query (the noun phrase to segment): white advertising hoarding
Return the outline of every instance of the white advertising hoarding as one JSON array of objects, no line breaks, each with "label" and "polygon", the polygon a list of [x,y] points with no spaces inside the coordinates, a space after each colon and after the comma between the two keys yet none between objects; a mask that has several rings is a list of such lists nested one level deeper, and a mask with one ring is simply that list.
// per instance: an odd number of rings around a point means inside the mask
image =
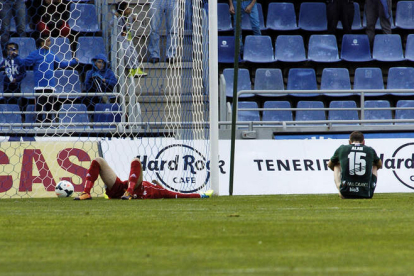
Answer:
[{"label": "white advertising hoarding", "polygon": [[[234,184],[233,195],[286,194],[304,194],[337,193],[333,178],[333,172],[326,167],[329,159],[340,145],[349,143],[347,139],[324,139],[320,140],[236,140]],[[130,140],[114,139],[108,142],[103,150],[104,156],[122,179],[127,179],[130,160],[139,155],[144,167],[144,180],[156,179],[174,189],[180,190],[183,184],[192,184],[195,190],[202,190],[206,188],[205,183],[209,181],[209,157],[204,148],[198,148],[205,143],[186,145],[186,142],[169,139],[144,138],[139,140]],[[414,188],[414,144],[412,139],[370,139],[365,142],[374,149],[383,161],[385,167],[379,171],[377,193],[412,192]],[[229,195],[230,140],[221,140],[219,145],[220,157],[220,195]],[[117,151],[119,147],[128,147],[132,149],[121,159],[113,159],[109,157],[118,155]],[[184,147],[186,151],[182,155],[173,150],[177,147]],[[139,153],[138,148],[142,149],[144,144],[151,150],[144,153]]]}]

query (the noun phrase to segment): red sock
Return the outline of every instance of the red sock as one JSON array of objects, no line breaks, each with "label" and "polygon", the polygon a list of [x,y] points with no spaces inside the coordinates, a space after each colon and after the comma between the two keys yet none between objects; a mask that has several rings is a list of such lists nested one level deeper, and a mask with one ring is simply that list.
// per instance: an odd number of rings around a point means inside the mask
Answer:
[{"label": "red sock", "polygon": [[135,187],[141,175],[141,165],[140,161],[136,160],[135,160],[131,162],[131,168],[129,178],[129,182],[127,191],[131,194],[132,194]]},{"label": "red sock", "polygon": [[86,181],[84,191],[86,193],[90,193],[95,181],[96,181],[99,175],[100,170],[100,166],[98,162],[95,160],[93,160],[89,169],[87,172]]}]

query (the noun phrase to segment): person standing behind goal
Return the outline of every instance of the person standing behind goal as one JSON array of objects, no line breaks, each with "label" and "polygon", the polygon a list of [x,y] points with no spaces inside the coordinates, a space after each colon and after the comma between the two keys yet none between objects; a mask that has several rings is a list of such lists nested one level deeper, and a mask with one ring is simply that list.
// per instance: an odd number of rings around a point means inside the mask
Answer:
[{"label": "person standing behind goal", "polygon": [[372,198],[377,184],[377,170],[382,168],[382,162],[373,148],[366,146],[363,133],[355,131],[350,134],[349,145],[341,145],[335,152],[328,164],[329,168],[334,171],[334,180],[336,185],[342,198]]}]

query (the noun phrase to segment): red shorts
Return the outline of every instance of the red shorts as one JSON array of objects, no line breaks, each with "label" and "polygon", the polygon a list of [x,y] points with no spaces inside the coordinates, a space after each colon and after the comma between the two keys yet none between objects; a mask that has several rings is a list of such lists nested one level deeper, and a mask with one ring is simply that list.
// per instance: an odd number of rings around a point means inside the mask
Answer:
[{"label": "red shorts", "polygon": [[[190,194],[179,193],[171,191],[159,186],[146,181],[143,181],[141,186],[137,189],[134,190],[133,197],[135,199],[149,199],[172,198],[200,198],[200,194],[196,193]],[[121,198],[123,194],[124,194],[128,187],[128,181],[121,181],[118,177],[111,189],[106,188],[106,193],[109,198],[113,199],[117,199]]]}]

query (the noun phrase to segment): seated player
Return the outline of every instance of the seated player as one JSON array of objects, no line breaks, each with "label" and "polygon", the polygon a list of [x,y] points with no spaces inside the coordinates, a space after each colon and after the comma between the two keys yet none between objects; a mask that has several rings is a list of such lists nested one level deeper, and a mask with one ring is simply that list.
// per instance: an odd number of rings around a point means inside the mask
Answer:
[{"label": "seated player", "polygon": [[121,199],[125,200],[138,199],[149,199],[172,198],[210,198],[213,194],[213,189],[200,194],[198,193],[180,193],[167,190],[155,180],[151,183],[143,180],[142,165],[138,158],[134,158],[131,163],[131,168],[128,181],[121,181],[106,161],[103,158],[99,157],[92,161],[91,165],[87,173],[84,191],[79,197],[73,198],[76,200],[88,200],[92,199],[90,192],[99,175],[105,184],[107,196],[112,199]]},{"label": "seated player", "polygon": [[342,198],[372,198],[376,187],[377,179],[377,170],[382,168],[382,161],[377,155],[374,149],[365,145],[364,135],[361,132],[353,131],[350,136],[349,145],[341,145],[335,152],[328,164],[329,168],[334,171],[334,180],[337,187]]}]

